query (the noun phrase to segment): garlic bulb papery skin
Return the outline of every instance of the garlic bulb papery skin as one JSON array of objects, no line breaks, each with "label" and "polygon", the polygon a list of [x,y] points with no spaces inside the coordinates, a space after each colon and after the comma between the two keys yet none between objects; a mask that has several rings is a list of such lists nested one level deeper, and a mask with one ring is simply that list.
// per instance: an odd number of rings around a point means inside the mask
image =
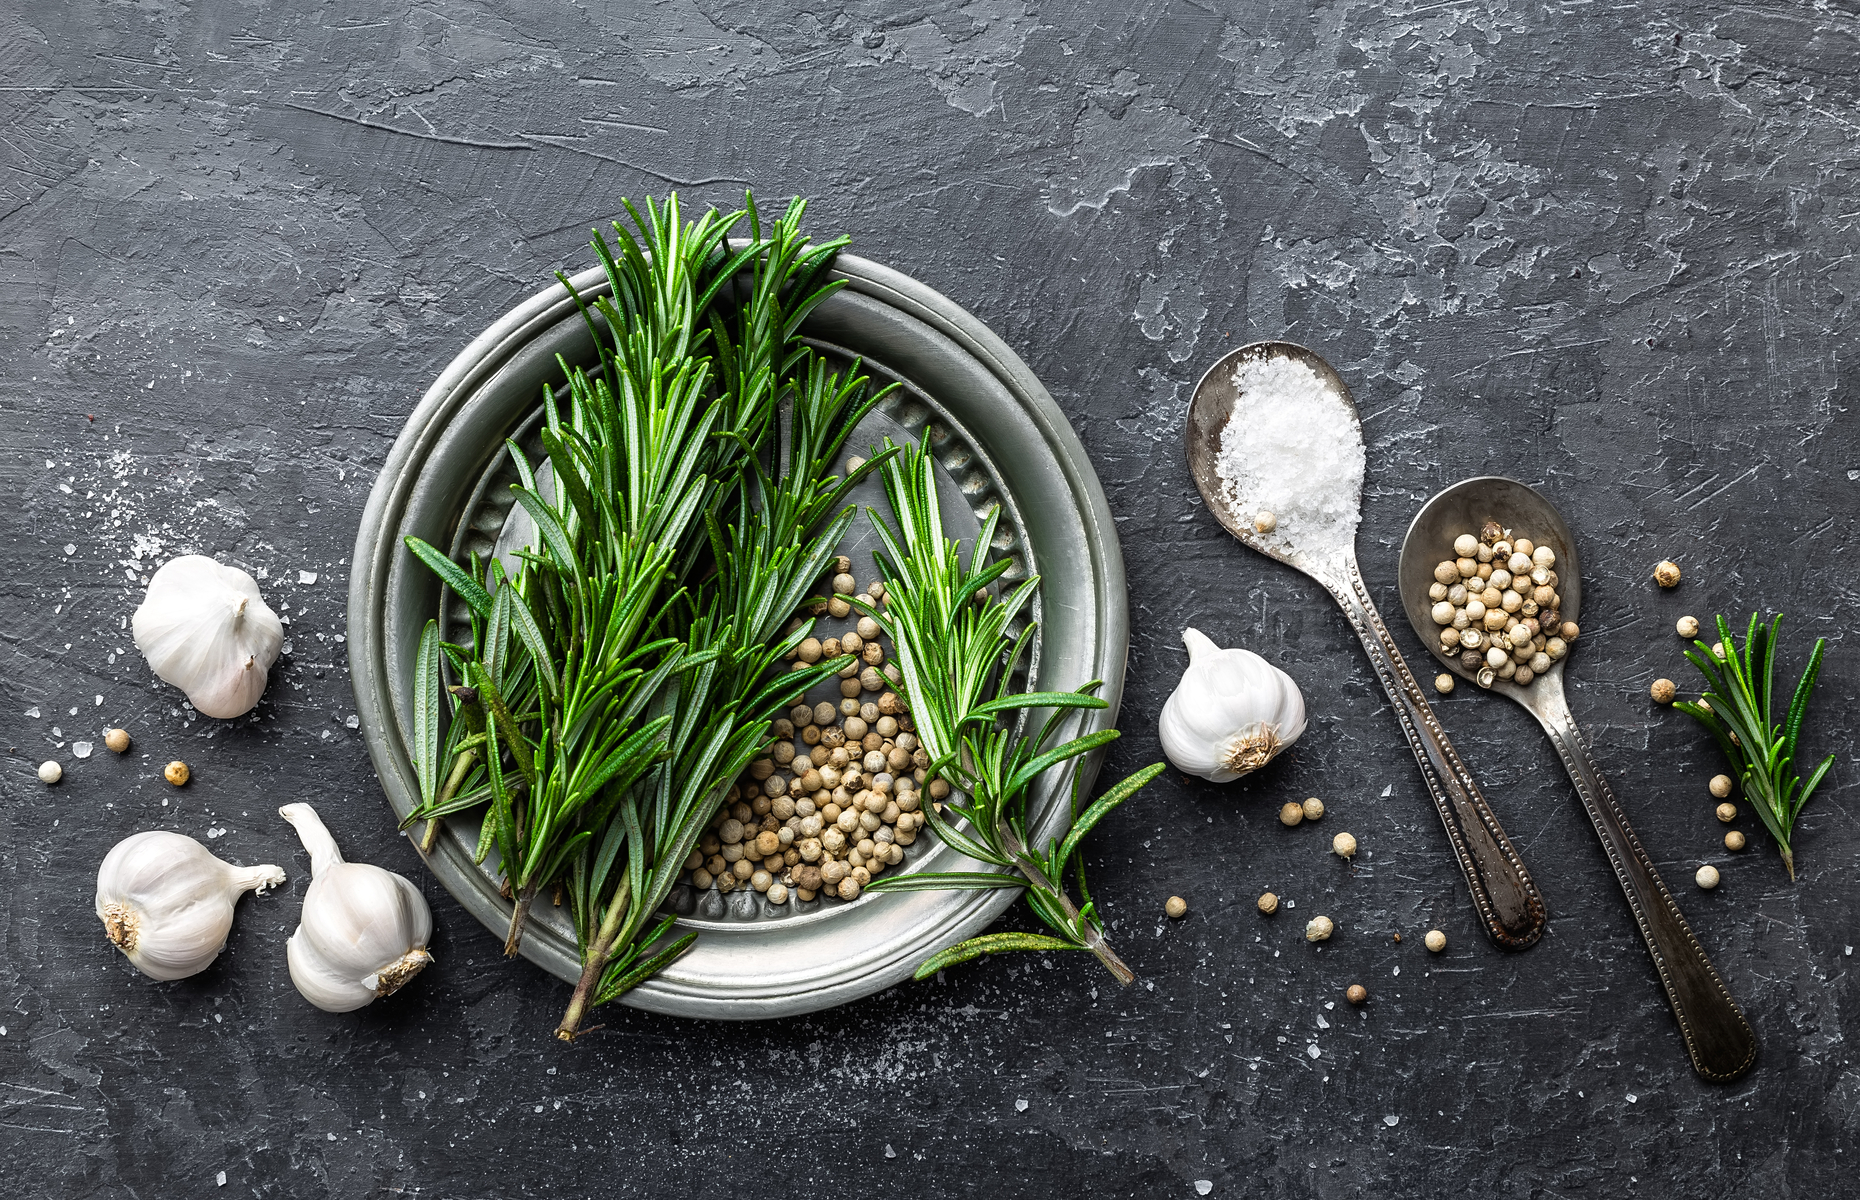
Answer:
[{"label": "garlic bulb papery skin", "polygon": [[1190,656],[1189,667],[1162,709],[1158,730],[1166,758],[1181,771],[1219,783],[1229,782],[1263,766],[1302,735],[1307,725],[1302,694],[1290,676],[1244,648],[1221,649],[1199,631],[1188,627],[1182,635]]},{"label": "garlic bulb papery skin", "polygon": [[294,826],[311,859],[313,878],[305,894],[300,924],[286,944],[290,975],[299,992],[316,1007],[328,1012],[349,1012],[395,992],[434,960],[426,948],[432,932],[431,910],[418,889],[402,876],[370,864],[345,862],[332,836],[309,804],[297,803],[282,807],[279,814]]},{"label": "garlic bulb papery skin", "polygon": [[263,890],[284,883],[286,874],[275,864],[241,868],[220,860],[193,838],[167,831],[145,831],[119,842],[106,856],[99,868],[95,909],[110,939],[143,974],[164,981],[192,976],[209,966],[224,949],[232,923],[236,901],[247,890]]},{"label": "garlic bulb papery skin", "polygon": [[276,661],[283,642],[282,623],[265,603],[251,575],[202,555],[185,555],[166,562],[151,579],[143,602],[134,614],[132,625],[135,643],[159,678],[183,690],[198,712],[213,718],[236,718],[255,707],[266,686],[269,667]]}]

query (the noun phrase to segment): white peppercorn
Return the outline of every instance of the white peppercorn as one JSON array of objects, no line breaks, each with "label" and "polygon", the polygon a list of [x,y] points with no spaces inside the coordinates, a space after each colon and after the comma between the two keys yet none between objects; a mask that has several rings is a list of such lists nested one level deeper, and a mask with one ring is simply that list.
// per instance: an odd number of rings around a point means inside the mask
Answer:
[{"label": "white peppercorn", "polygon": [[1679,618],[1675,626],[1676,633],[1683,638],[1693,638],[1697,636],[1700,626],[1699,622],[1696,617],[1686,615]]},{"label": "white peppercorn", "polygon": [[1708,790],[1712,796],[1721,799],[1729,796],[1733,790],[1734,784],[1728,775],[1720,774],[1715,776],[1709,781]]},{"label": "white peppercorn", "polygon": [[1444,695],[1453,692],[1455,685],[1455,679],[1451,674],[1441,673],[1436,676],[1434,683],[1437,693]]},{"label": "white peppercorn", "polygon": [[1314,821],[1321,819],[1326,811],[1324,803],[1319,797],[1309,797],[1303,801],[1301,806],[1303,818]]},{"label": "white peppercorn", "polygon": [[1273,893],[1269,891],[1262,894],[1257,901],[1257,908],[1262,915],[1273,915],[1279,907],[1279,898]]},{"label": "white peppercorn", "polygon": [[1357,851],[1357,843],[1355,838],[1347,832],[1340,832],[1333,838],[1332,849],[1335,854],[1346,859],[1352,858]]},{"label": "white peppercorn", "polygon": [[46,760],[39,767],[37,773],[41,782],[48,785],[56,784],[62,779],[63,771],[61,764],[54,760]]},{"label": "white peppercorn", "polygon": [[1305,932],[1306,941],[1313,943],[1326,940],[1332,936],[1335,926],[1331,918],[1320,915],[1311,919],[1307,924]]},{"label": "white peppercorn", "polygon": [[1440,953],[1445,949],[1447,941],[1445,934],[1437,929],[1428,931],[1425,935],[1424,940],[1425,947],[1431,952]]},{"label": "white peppercorn", "polygon": [[1289,802],[1282,806],[1280,813],[1280,819],[1283,824],[1289,827],[1298,825],[1304,818],[1304,810],[1301,804],[1294,802]]},{"label": "white peppercorn", "polygon": [[1716,868],[1708,863],[1699,867],[1694,878],[1699,888],[1709,890],[1717,887],[1720,882],[1720,874]]}]

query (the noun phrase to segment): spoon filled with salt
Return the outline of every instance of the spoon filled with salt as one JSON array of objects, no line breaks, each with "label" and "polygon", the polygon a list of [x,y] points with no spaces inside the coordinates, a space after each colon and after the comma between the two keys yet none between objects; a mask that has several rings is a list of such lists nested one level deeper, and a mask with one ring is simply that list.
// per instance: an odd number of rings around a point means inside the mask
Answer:
[{"label": "spoon filled with salt", "polygon": [[[1455,536],[1491,525],[1549,548],[1543,564],[1555,567],[1553,596],[1562,621],[1578,622],[1581,597],[1581,570],[1574,534],[1550,501],[1526,484],[1499,476],[1465,479],[1433,496],[1415,516],[1400,553],[1397,576],[1404,607],[1417,634],[1448,670],[1480,688],[1503,694],[1535,715],[1557,751],[1600,840],[1656,969],[1696,1072],[1711,1082],[1728,1082],[1741,1076],[1753,1063],[1758,1049],[1755,1034],[1697,939],[1602,774],[1568,706],[1563,685],[1565,657],[1538,663],[1544,671],[1495,677],[1473,650],[1469,659],[1440,648],[1440,626],[1431,616],[1435,564],[1454,552]],[[1580,631],[1565,625],[1566,637]]]},{"label": "spoon filled with salt", "polygon": [[1206,504],[1227,530],[1246,545],[1315,579],[1335,598],[1358,637],[1397,713],[1466,880],[1481,923],[1494,943],[1506,949],[1524,949],[1539,940],[1546,917],[1542,897],[1437,719],[1371,599],[1354,555],[1366,458],[1360,423],[1347,386],[1323,358],[1292,343],[1268,341],[1243,346],[1222,357],[1202,376],[1191,398],[1187,450],[1190,469]]}]

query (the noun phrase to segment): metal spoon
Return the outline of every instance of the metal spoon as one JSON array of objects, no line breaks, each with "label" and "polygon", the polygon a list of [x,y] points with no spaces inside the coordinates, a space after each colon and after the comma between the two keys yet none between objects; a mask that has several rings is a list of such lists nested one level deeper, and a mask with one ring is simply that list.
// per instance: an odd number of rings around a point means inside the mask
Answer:
[{"label": "metal spoon", "polygon": [[[1603,778],[1569,710],[1563,686],[1563,662],[1558,660],[1527,686],[1494,679],[1488,688],[1518,702],[1539,720],[1566,767],[1620,883],[1658,973],[1696,1071],[1707,1080],[1724,1083],[1741,1075],[1755,1061],[1755,1034],[1705,954]],[[1499,476],[1469,479],[1437,494],[1418,512],[1403,543],[1398,570],[1400,592],[1414,630],[1451,672],[1477,684],[1479,674],[1441,651],[1428,593],[1436,564],[1451,557],[1456,536],[1478,532],[1488,520],[1553,550],[1563,620],[1576,622],[1581,592],[1579,560],[1573,535],[1553,505],[1529,486]]]},{"label": "metal spoon", "polygon": [[1342,607],[1392,703],[1423,774],[1488,936],[1501,947],[1520,950],[1538,941],[1545,921],[1544,901],[1435,716],[1369,596],[1356,560],[1353,541],[1330,531],[1301,531],[1282,522],[1270,533],[1256,530],[1253,514],[1234,513],[1217,468],[1223,433],[1237,401],[1234,371],[1243,358],[1290,357],[1304,363],[1341,396],[1355,418],[1349,390],[1328,362],[1305,348],[1287,342],[1260,342],[1236,349],[1215,362],[1197,384],[1190,404],[1187,453],[1190,469],[1208,507],[1228,531],[1249,547],[1295,568],[1322,584]]}]

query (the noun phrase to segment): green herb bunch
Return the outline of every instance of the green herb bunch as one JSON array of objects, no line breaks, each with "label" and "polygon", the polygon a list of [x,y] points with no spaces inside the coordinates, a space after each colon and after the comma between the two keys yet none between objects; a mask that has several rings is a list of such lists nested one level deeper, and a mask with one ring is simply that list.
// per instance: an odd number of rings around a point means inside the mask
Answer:
[{"label": "green herb bunch", "polygon": [[[850,429],[877,401],[856,369],[843,379],[820,364],[797,333],[806,315],[841,285],[825,274],[845,238],[813,245],[801,231],[801,201],[765,228],[751,196],[744,212],[684,222],[675,196],[614,225],[615,242],[594,238],[611,293],[590,302],[575,294],[600,355],[595,367],[564,368],[565,389],[543,392],[545,474],[512,442],[516,498],[537,529],[512,578],[499,561],[461,566],[418,538],[407,544],[471,610],[471,645],[443,643],[430,622],[417,651],[414,754],[423,799],[407,821],[430,821],[423,845],[430,849],[440,817],[485,805],[478,862],[495,849],[514,905],[505,950],[518,950],[527,912],[543,887],[566,891],[585,968],[558,1035],[572,1039],[589,1009],[622,994],[684,953],[695,934],[666,942],[670,918],[646,927],[730,785],[766,742],[773,714],[845,663],[836,659],[777,676],[780,659],[809,629],[781,630],[813,585],[853,514],[843,497],[856,481],[827,474]],[[786,427],[786,471],[772,472],[764,461]],[[727,237],[746,218],[750,237],[733,252]],[[442,666],[461,682],[446,689]]]},{"label": "green herb bunch", "polygon": [[1715,618],[1723,656],[1701,640],[1685,655],[1704,674],[1707,688],[1698,702],[1679,702],[1673,706],[1699,720],[1718,742],[1749,802],[1776,843],[1791,880],[1796,877],[1791,840],[1795,820],[1833,764],[1832,754],[1813,769],[1804,783],[1795,768],[1799,734],[1824,655],[1825,639],[1817,640],[1781,723],[1774,720],[1773,683],[1775,648],[1782,618],[1780,614],[1766,625],[1753,612],[1742,650],[1737,649],[1729,624],[1722,615]]},{"label": "green herb bunch", "polygon": [[[1035,634],[1031,623],[1016,637],[1007,630],[1034,595],[1040,579],[1033,575],[999,598],[991,590],[1013,563],[1010,559],[987,560],[1000,509],[987,514],[964,565],[958,543],[944,536],[932,460],[921,443],[885,464],[883,478],[897,530],[868,509],[882,547],[875,555],[886,589],[884,608],[859,604],[891,637],[900,678],[895,683],[908,704],[917,734],[931,761],[926,778],[947,780],[954,788],[943,814],[932,803],[923,809],[928,826],[943,843],[972,858],[1013,872],[920,873],[872,881],[867,891],[1024,888],[1027,903],[1053,934],[1002,933],[979,936],[943,950],[918,966],[917,979],[980,955],[1009,950],[1081,950],[1093,953],[1122,984],[1134,981],[1135,975],[1106,942],[1103,922],[1087,888],[1080,844],[1095,825],[1164,769],[1160,762],[1137,772],[1082,809],[1077,770],[1080,757],[1118,738],[1118,731],[1106,728],[1054,744],[1062,725],[1075,713],[1107,708],[1094,680],[1073,691],[1013,692],[1014,669]],[[1063,835],[1035,844],[1030,802],[1036,783],[1054,768],[1072,772],[1070,823]],[[1033,709],[1051,713],[1036,736],[1023,736],[1017,725]],[[1065,891],[1068,872],[1078,886],[1078,904]]]}]

